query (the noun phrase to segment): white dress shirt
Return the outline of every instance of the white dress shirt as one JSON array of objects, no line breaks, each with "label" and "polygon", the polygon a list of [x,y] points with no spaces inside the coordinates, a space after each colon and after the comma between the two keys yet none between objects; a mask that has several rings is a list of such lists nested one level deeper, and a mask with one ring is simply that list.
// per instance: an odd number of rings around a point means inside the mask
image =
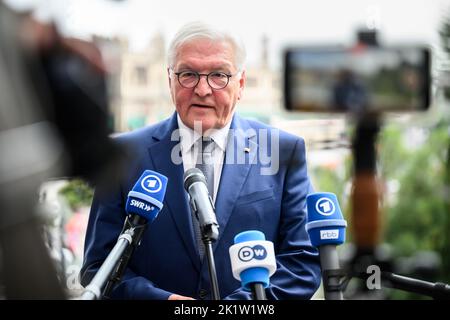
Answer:
[{"label": "white dress shirt", "polygon": [[[199,133],[188,127],[183,123],[179,115],[177,115],[178,126],[180,130],[180,136],[181,150],[184,172],[196,166],[199,149],[198,144],[194,145],[202,137]],[[210,136],[214,143],[214,147],[212,153],[212,160],[214,164],[214,193],[211,197],[215,203],[219,186],[221,174],[223,166],[225,152],[227,143],[227,139],[231,121],[226,126],[220,129],[213,130]]]}]

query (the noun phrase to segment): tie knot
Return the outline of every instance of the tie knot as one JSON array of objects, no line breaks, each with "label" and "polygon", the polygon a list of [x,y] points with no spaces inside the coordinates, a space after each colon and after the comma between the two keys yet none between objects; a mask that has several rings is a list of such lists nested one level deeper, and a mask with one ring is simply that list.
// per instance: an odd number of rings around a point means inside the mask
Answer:
[{"label": "tie knot", "polygon": [[200,148],[201,146],[200,152],[203,153],[212,153],[212,152],[214,148],[214,141],[209,137],[203,137],[200,139]]}]

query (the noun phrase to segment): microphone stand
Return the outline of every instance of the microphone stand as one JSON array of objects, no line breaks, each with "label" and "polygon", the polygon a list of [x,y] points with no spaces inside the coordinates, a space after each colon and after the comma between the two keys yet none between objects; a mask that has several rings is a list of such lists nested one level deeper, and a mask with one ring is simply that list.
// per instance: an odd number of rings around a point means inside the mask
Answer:
[{"label": "microphone stand", "polygon": [[359,117],[353,143],[354,171],[354,177],[351,198],[353,227],[355,242],[357,245],[356,260],[368,256],[373,257],[380,233],[381,222],[379,201],[381,196],[381,191],[378,183],[376,163],[377,156],[375,144],[381,127],[380,122],[379,115],[375,114],[364,114]]},{"label": "microphone stand", "polygon": [[[139,244],[146,227],[147,220],[138,215],[128,215],[125,221],[123,229],[119,237],[117,242],[90,283],[85,289],[81,297],[82,300],[91,300],[100,299],[103,297],[108,297],[113,287],[121,278],[135,249]],[[103,288],[105,288],[103,294],[102,293]]]},{"label": "microphone stand", "polygon": [[357,122],[352,144],[352,153],[354,158],[352,187],[351,196],[351,216],[353,233],[356,250],[350,262],[350,266],[352,273],[357,273],[366,269],[368,265],[378,264],[375,254],[381,231],[380,199],[382,191],[379,185],[379,181],[377,175],[377,156],[376,143],[381,127],[382,123],[381,114],[365,113],[354,115]]},{"label": "microphone stand", "polygon": [[267,300],[267,299],[264,286],[262,283],[255,283],[253,284],[252,284],[251,288],[253,299],[254,300]]},{"label": "microphone stand", "polygon": [[319,253],[320,261],[322,268],[322,274],[324,290],[324,296],[326,300],[343,300],[343,296],[342,289],[340,285],[340,280],[345,274],[341,272],[339,264],[339,260],[335,245],[324,245],[319,247]]},{"label": "microphone stand", "polygon": [[[450,285],[440,282],[434,283],[400,275],[390,272],[382,271],[380,274],[380,280],[382,280],[385,287],[428,296],[436,300],[450,300]],[[337,269],[324,270],[323,273],[325,292],[325,300],[332,300],[340,294],[342,298],[342,294],[346,289],[348,284],[353,277],[366,281],[372,276],[364,272],[356,272],[353,270],[346,268],[335,268]],[[329,280],[330,277],[334,279],[332,284]]]},{"label": "microphone stand", "polygon": [[434,283],[412,278],[403,276],[388,272],[381,272],[381,278],[386,281],[387,286],[393,288],[411,292],[426,295],[432,297],[433,299],[446,300],[450,300],[450,285],[440,282]]},{"label": "microphone stand", "polygon": [[205,246],[205,253],[207,258],[208,268],[210,279],[213,300],[220,300],[220,295],[215,264],[214,255],[213,257],[212,241],[216,241],[218,234],[217,226],[213,225],[208,225],[203,228],[200,228],[202,233],[202,240]]},{"label": "microphone stand", "polygon": [[[434,283],[399,275],[389,272],[381,272],[380,275],[384,285],[389,288],[397,289],[409,292],[425,295],[437,300],[450,300],[450,285],[444,283],[438,282]],[[363,280],[367,280],[369,275],[365,273],[359,272],[361,273],[354,273],[353,275]]]}]

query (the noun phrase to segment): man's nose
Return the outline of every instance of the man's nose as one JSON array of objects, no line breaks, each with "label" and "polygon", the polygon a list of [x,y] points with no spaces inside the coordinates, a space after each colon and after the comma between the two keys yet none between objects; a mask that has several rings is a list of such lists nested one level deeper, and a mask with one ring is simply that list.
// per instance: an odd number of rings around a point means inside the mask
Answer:
[{"label": "man's nose", "polygon": [[198,95],[200,96],[204,96],[208,95],[212,93],[212,90],[207,81],[207,77],[205,76],[200,76],[199,82],[195,88],[194,92]]}]

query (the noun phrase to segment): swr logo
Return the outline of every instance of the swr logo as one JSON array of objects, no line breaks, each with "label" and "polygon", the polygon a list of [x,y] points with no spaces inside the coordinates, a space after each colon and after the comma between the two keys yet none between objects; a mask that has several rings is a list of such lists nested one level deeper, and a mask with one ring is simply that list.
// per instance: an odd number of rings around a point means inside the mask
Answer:
[{"label": "swr logo", "polygon": [[267,251],[266,250],[263,246],[259,245],[255,245],[254,247],[246,246],[242,247],[239,251],[238,253],[238,257],[241,261],[246,262],[247,262],[253,259],[261,260],[265,259],[267,255]]},{"label": "swr logo", "polygon": [[143,202],[137,201],[139,200],[132,199],[130,205],[146,211],[150,211],[154,209],[155,208]]}]

